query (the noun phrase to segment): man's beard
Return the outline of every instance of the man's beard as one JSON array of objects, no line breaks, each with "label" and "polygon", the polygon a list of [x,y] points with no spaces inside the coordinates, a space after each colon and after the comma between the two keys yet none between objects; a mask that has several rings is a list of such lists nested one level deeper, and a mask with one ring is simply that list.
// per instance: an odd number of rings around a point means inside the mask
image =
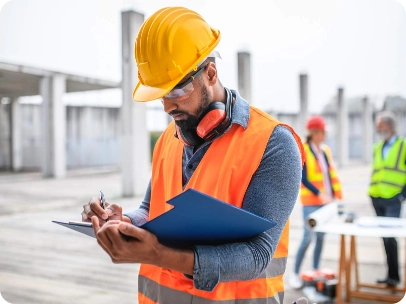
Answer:
[{"label": "man's beard", "polygon": [[207,89],[204,85],[201,86],[200,95],[201,103],[197,111],[196,115],[192,115],[186,112],[180,111],[173,111],[170,113],[171,115],[178,114],[184,114],[188,117],[184,120],[175,120],[175,124],[176,123],[178,127],[182,129],[182,131],[189,132],[193,130],[196,130],[197,126],[200,121],[199,119],[201,115],[208,106],[209,106],[210,102],[209,93]]}]

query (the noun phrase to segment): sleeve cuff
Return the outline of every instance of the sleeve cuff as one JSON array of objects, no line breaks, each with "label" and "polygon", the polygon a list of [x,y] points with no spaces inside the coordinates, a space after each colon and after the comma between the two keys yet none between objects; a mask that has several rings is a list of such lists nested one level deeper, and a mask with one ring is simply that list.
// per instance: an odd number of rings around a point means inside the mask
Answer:
[{"label": "sleeve cuff", "polygon": [[122,216],[128,217],[133,225],[139,227],[148,222],[148,213],[145,211],[141,209],[138,209],[138,210],[131,212],[122,214],[124,215]]},{"label": "sleeve cuff", "polygon": [[215,247],[211,246],[196,246],[194,249],[194,254],[195,258],[193,278],[195,288],[199,290],[211,291],[215,288],[218,283],[220,279],[220,263],[218,255]]}]

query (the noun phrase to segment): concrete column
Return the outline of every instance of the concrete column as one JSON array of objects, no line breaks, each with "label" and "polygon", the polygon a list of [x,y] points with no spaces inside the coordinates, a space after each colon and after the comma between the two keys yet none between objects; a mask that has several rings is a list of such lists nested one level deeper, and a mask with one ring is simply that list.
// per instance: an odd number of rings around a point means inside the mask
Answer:
[{"label": "concrete column", "polygon": [[150,139],[146,121],[146,114],[147,110],[146,103],[139,103],[132,100],[132,93],[137,81],[137,68],[134,56],[134,43],[139,30],[144,20],[144,15],[131,11],[126,11],[122,13],[122,91],[123,100],[121,110],[121,115],[122,129],[120,142],[122,182],[122,195],[125,197],[131,197],[135,195],[141,195],[145,193],[146,188],[150,175]]},{"label": "concrete column", "polygon": [[363,127],[363,140],[362,138],[363,146],[363,159],[365,163],[369,163],[372,161],[373,131],[374,124],[373,121],[372,105],[368,98],[365,96],[363,99],[363,109],[362,113]]},{"label": "concrete column", "polygon": [[42,172],[44,177],[54,177],[59,178],[65,176],[66,172],[66,108],[63,102],[62,98],[66,90],[66,80],[64,75],[56,74],[52,76],[43,77],[40,82],[40,93],[43,99],[42,106],[42,133]]},{"label": "concrete column", "polygon": [[238,52],[238,90],[240,94],[244,99],[250,103],[252,103],[251,86],[251,60],[250,53],[246,52]]},{"label": "concrete column", "polygon": [[337,104],[337,134],[336,132],[338,142],[337,146],[338,154],[338,162],[340,167],[345,166],[348,162],[348,143],[349,139],[348,132],[348,112],[346,103],[344,99],[344,91],[341,87],[338,89]]},{"label": "concrete column", "polygon": [[306,131],[305,125],[308,118],[308,75],[306,74],[301,74],[299,75],[300,95],[300,105],[298,130],[297,131],[299,135],[303,138],[305,135],[305,129]]},{"label": "concrete column", "polygon": [[22,129],[21,114],[21,107],[18,98],[13,98],[11,105],[11,158],[12,170],[16,172],[22,170],[22,160],[23,162],[22,153],[22,137],[21,133]]},{"label": "concrete column", "polygon": [[10,109],[11,105],[10,102],[10,98],[0,98],[0,168],[3,168],[9,170],[11,167],[11,128]]}]

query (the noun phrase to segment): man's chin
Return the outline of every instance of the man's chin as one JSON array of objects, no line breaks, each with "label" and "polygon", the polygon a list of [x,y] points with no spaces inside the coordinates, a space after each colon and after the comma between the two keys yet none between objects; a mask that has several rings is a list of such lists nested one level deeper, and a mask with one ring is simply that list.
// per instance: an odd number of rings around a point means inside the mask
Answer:
[{"label": "man's chin", "polygon": [[194,129],[196,129],[197,125],[198,124],[192,123],[191,123],[187,120],[175,120],[176,125],[183,130]]},{"label": "man's chin", "polygon": [[186,128],[187,122],[184,120],[175,120],[175,124],[180,128],[182,129]]}]

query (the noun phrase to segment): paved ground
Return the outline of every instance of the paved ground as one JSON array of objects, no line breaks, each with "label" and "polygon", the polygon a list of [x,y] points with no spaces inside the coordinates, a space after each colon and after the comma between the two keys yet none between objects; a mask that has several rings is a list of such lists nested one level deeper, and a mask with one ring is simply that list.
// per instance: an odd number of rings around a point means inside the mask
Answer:
[{"label": "paved ground", "polygon": [[[109,200],[122,205],[126,211],[138,207],[141,198],[121,199],[120,174],[113,168],[94,169],[70,171],[65,179],[42,179],[39,173],[22,173],[18,174],[0,173],[0,291],[4,299],[13,304],[53,304],[72,303],[97,304],[110,303],[137,303],[137,276],[139,265],[115,265],[93,239],[53,224],[50,220],[80,220],[81,206],[102,189]],[[344,186],[346,209],[361,215],[374,215],[373,210],[366,195],[369,172],[369,167],[355,164],[339,170]],[[377,238],[365,238],[358,241],[361,281],[372,282],[385,275],[385,258],[381,240]],[[288,269],[285,277],[287,281],[292,270],[296,250],[302,234],[301,208],[298,204],[292,213]],[[328,235],[322,258],[322,267],[337,269],[338,251],[338,236]],[[292,290],[287,286],[285,303],[289,304],[303,295],[301,291]],[[302,270],[310,269],[311,252],[309,250]],[[405,253],[405,245],[403,239],[399,243],[403,267]],[[375,303],[358,301],[352,303]]]}]

